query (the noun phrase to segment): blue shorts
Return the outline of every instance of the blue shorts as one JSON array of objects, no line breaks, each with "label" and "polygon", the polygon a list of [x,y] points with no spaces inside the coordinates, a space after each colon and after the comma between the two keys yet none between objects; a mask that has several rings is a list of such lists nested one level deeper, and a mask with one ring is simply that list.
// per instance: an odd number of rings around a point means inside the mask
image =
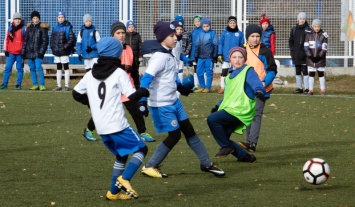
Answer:
[{"label": "blue shorts", "polygon": [[186,112],[180,100],[178,98],[175,103],[173,105],[169,105],[160,107],[149,107],[155,128],[156,128],[157,133],[170,132],[175,130],[179,128],[179,123],[177,123],[187,119],[188,119],[187,113]]},{"label": "blue shorts", "polygon": [[115,155],[117,155],[117,153],[121,156],[123,156],[131,154],[146,146],[144,142],[135,130],[130,127],[127,127],[127,128],[119,132],[118,132],[111,134],[105,135],[101,135],[102,140],[106,147]]}]

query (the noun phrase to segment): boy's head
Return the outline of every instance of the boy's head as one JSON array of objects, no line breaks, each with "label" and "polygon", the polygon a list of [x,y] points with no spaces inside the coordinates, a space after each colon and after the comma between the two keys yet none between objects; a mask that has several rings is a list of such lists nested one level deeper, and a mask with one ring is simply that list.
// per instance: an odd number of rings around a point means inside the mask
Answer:
[{"label": "boy's head", "polygon": [[59,11],[57,14],[57,19],[59,24],[63,23],[65,19],[65,15],[64,11]]},{"label": "boy's head", "polygon": [[321,20],[317,19],[314,19],[312,22],[312,28],[315,33],[318,33],[320,31],[321,27]]},{"label": "boy's head", "polygon": [[253,25],[248,25],[246,28],[246,34],[245,32],[246,38],[247,43],[248,41],[249,46],[256,46],[260,44],[260,39],[262,32],[262,30],[260,26],[255,24],[251,24]]},{"label": "boy's head", "polygon": [[197,16],[193,17],[193,22],[195,27],[199,28],[201,25],[201,16],[199,15],[195,15]]},{"label": "boy's head", "polygon": [[173,48],[176,46],[177,38],[175,34],[176,33],[174,25],[168,22],[160,21],[154,26],[154,33],[158,41],[163,45],[169,48]]},{"label": "boy's head", "polygon": [[122,22],[118,21],[114,23],[111,26],[111,35],[122,43],[125,41],[126,32],[126,28],[124,24]]},{"label": "boy's head", "polygon": [[121,56],[123,49],[123,47],[120,41],[115,38],[111,37],[104,37],[100,39],[100,40],[97,44],[97,49],[100,56],[111,57],[115,58],[119,58]]},{"label": "boy's head", "polygon": [[242,67],[245,63],[247,59],[247,54],[245,49],[241,47],[233,47],[230,51],[228,56],[231,64],[233,68],[238,68]]},{"label": "boy's head", "polygon": [[306,13],[304,12],[300,12],[297,17],[297,20],[299,25],[303,25],[306,21]]},{"label": "boy's head", "polygon": [[229,28],[234,29],[236,28],[237,24],[237,18],[234,16],[230,16],[229,18],[228,16],[227,24]]},{"label": "boy's head", "polygon": [[22,15],[19,13],[14,13],[13,16],[13,22],[16,26],[20,24],[22,20]]},{"label": "boy's head", "polygon": [[183,23],[179,21],[173,21],[172,23],[174,26],[176,31],[176,35],[179,36],[181,36],[183,32]]},{"label": "boy's head", "polygon": [[262,28],[263,32],[264,31],[269,27],[270,23],[269,17],[268,19],[266,15],[264,12],[261,16],[261,18],[259,24]]},{"label": "boy's head", "polygon": [[130,32],[131,33],[132,31],[133,33],[136,27],[135,22],[133,20],[129,20],[128,22],[127,20],[126,27],[129,33]]},{"label": "boy's head", "polygon": [[176,15],[174,19],[174,21],[178,21],[182,23],[183,26],[184,24],[184,18],[180,15]]},{"label": "boy's head", "polygon": [[90,27],[92,24],[92,16],[89,14],[85,14],[83,17],[83,22],[85,26],[86,27]]},{"label": "boy's head", "polygon": [[205,32],[208,32],[210,30],[211,26],[211,20],[207,18],[202,18],[201,21],[202,27]]}]

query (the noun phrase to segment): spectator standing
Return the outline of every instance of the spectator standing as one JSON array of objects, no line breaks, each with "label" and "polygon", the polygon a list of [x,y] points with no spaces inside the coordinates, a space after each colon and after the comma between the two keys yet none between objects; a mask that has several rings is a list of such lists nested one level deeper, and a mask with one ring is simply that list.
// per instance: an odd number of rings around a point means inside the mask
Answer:
[{"label": "spectator standing", "polygon": [[244,34],[239,29],[237,25],[237,18],[234,16],[230,16],[227,20],[227,26],[225,30],[223,30],[219,40],[218,47],[218,60],[222,65],[222,72],[220,81],[220,85],[221,87],[218,92],[219,94],[223,94],[224,90],[224,84],[225,86],[224,80],[228,73],[228,69],[231,67],[228,56],[230,50],[234,47],[239,46],[243,46],[244,42]]},{"label": "spectator standing", "polygon": [[131,47],[133,51],[133,63],[132,68],[131,75],[134,81],[135,87],[138,88],[140,87],[139,72],[139,66],[140,64],[139,59],[141,56],[141,48],[142,40],[141,35],[137,32],[136,31],[136,24],[133,20],[129,20],[126,24],[126,28],[127,30],[125,39],[125,43]]},{"label": "spectator standing", "polygon": [[275,31],[273,25],[271,25],[269,18],[268,19],[266,15],[264,12],[261,16],[261,19],[259,23],[262,28],[262,34],[261,41],[266,47],[270,49],[273,55],[275,55],[276,43],[276,36]]},{"label": "spectator standing", "polygon": [[[306,31],[310,31],[309,25],[307,21],[306,20],[306,13],[302,12],[300,12],[297,17],[297,25],[292,28],[290,33],[289,42],[289,46],[291,54],[292,62],[295,66],[296,72],[296,77],[297,89],[293,92],[296,93],[305,93],[307,94],[309,90],[309,79],[307,67],[306,62],[306,55],[304,49],[304,44],[306,33]],[[303,91],[302,82],[302,74],[303,76],[303,81],[304,89]]]},{"label": "spectator standing", "polygon": [[198,61],[196,57],[195,59],[195,51],[197,39],[199,35],[199,33],[203,31],[201,25],[201,16],[199,15],[197,15],[193,17],[193,20],[194,28],[191,32],[190,35],[191,45],[191,49],[189,58],[194,61],[194,86],[193,90],[197,90],[199,85],[198,80],[199,82],[198,77],[196,72],[197,68],[197,63]]},{"label": "spectator standing", "polygon": [[309,77],[309,88],[308,95],[313,95],[314,81],[316,71],[319,78],[320,86],[320,90],[319,94],[322,96],[326,96],[326,87],[324,74],[325,70],[326,62],[326,57],[328,46],[328,39],[327,41],[328,36],[326,32],[321,29],[321,21],[318,19],[314,19],[312,22],[312,31],[307,31],[305,40],[304,45],[305,52],[307,56],[307,62]]},{"label": "spectator standing", "polygon": [[21,86],[23,78],[24,64],[23,59],[21,55],[21,50],[23,46],[25,37],[25,29],[24,22],[20,13],[13,13],[13,21],[9,27],[5,37],[4,46],[5,55],[7,58],[5,67],[4,72],[2,85],[0,85],[0,90],[4,90],[8,89],[8,83],[10,76],[12,72],[12,66],[16,61],[17,76],[17,80],[15,90],[21,90]]},{"label": "spectator standing", "polygon": [[64,91],[70,91],[69,84],[70,79],[69,64],[69,55],[72,54],[76,43],[76,39],[75,35],[73,31],[73,27],[69,21],[65,19],[65,14],[63,11],[59,11],[57,14],[58,25],[54,26],[51,34],[50,47],[54,56],[54,62],[57,66],[57,72],[56,76],[57,82],[57,86],[52,91],[61,91],[62,89],[61,78],[62,80],[62,69],[64,69],[64,73],[65,85]]}]

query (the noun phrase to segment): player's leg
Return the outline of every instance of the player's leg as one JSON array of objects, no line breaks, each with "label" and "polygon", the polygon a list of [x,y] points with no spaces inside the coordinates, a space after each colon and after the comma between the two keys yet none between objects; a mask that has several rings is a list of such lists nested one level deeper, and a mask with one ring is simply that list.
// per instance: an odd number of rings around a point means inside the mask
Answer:
[{"label": "player's leg", "polygon": [[297,89],[293,92],[296,93],[303,93],[302,84],[302,78],[301,74],[302,70],[302,65],[295,65],[296,75],[296,79]]},{"label": "player's leg", "polygon": [[225,85],[225,81],[224,83],[225,78],[228,74],[228,69],[230,66],[229,62],[223,62],[222,69],[221,77],[220,82],[221,87],[219,91],[218,92],[219,94],[223,94]]},{"label": "player's leg", "polygon": [[246,132],[246,142],[238,142],[238,143],[240,146],[248,151],[256,151],[256,145],[257,145],[260,133],[263,111],[265,104],[266,100],[262,100],[258,98],[256,100],[256,104],[255,115],[253,120],[251,124],[247,127]]},{"label": "player's leg", "polygon": [[309,81],[309,90],[307,94],[308,95],[313,95],[314,85],[314,81],[316,72],[316,68],[312,67],[308,67]]},{"label": "player's leg", "polygon": [[20,56],[22,55],[16,55],[16,62],[17,76],[17,80],[15,89],[19,90],[21,89],[22,79],[23,81],[24,67],[24,59]]},{"label": "player's leg", "polygon": [[92,116],[88,122],[87,126],[84,130],[82,135],[89,141],[96,141],[98,140],[94,137],[93,132],[95,129],[95,127],[96,129]]},{"label": "player's leg", "polygon": [[62,69],[63,65],[62,64],[59,56],[55,56],[54,59],[54,63],[56,63],[57,69],[56,77],[57,83],[57,87],[52,90],[54,91],[61,91],[62,89],[61,85],[62,73]]},{"label": "player's leg", "polygon": [[205,67],[204,69],[205,61],[207,59],[199,59],[197,65],[196,73],[198,78],[198,83],[199,81],[200,88],[194,91],[194,92],[198,93],[202,92],[205,88],[205,78],[204,80]]},{"label": "player's leg", "polygon": [[305,65],[302,65],[302,68],[301,68],[303,76],[304,87],[305,89],[304,88],[304,93],[307,94],[309,90],[309,78],[307,65],[303,64]]},{"label": "player's leg", "polygon": [[40,58],[36,58],[35,61],[36,72],[39,79],[40,89],[39,87],[40,91],[42,91],[46,90],[45,86],[45,82],[44,73],[42,65],[42,59]]},{"label": "player's leg", "polygon": [[12,67],[16,60],[16,55],[10,53],[9,56],[10,57],[7,57],[6,63],[3,76],[3,81],[1,87],[0,85],[0,89],[7,89],[8,87],[8,82],[12,72]]},{"label": "player's leg", "polygon": [[205,90],[202,92],[207,93],[209,93],[210,92],[212,87],[213,75],[214,65],[212,61],[212,59],[206,59],[205,65],[205,69],[206,81]]},{"label": "player's leg", "polygon": [[65,86],[64,91],[68,91],[70,90],[69,85],[70,78],[69,63],[69,57],[67,56],[63,56],[62,58],[61,56],[64,71],[65,75]]},{"label": "player's leg", "polygon": [[323,67],[321,67],[317,69],[318,73],[319,80],[320,84],[320,92],[319,92],[321,96],[325,96],[326,94],[326,86],[325,81],[326,83],[325,77],[325,73],[324,75],[325,68]]},{"label": "player's leg", "polygon": [[37,76],[36,69],[35,59],[28,59],[27,61],[30,71],[30,75],[32,82],[33,86],[30,88],[28,89],[31,90],[37,90],[39,89],[39,85],[37,80]]}]

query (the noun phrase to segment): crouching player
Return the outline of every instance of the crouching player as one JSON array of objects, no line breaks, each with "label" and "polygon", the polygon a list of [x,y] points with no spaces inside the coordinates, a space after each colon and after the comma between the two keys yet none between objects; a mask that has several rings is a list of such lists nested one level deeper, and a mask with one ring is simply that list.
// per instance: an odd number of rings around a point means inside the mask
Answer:
[{"label": "crouching player", "polygon": [[[127,74],[121,67],[120,57],[122,53],[123,49],[122,45],[119,40],[111,37],[103,37],[97,44],[99,56],[98,62],[94,65],[91,71],[87,72],[83,78],[75,87],[73,91],[73,98],[77,101],[90,106],[91,113],[98,133],[101,137],[104,144],[116,157],[113,167],[112,182],[109,190],[106,195],[106,200],[127,200],[133,198],[138,198],[138,193],[130,186],[130,181],[140,166],[148,151],[148,149],[144,142],[140,137],[138,133],[132,129],[124,115],[123,105],[121,101],[121,94],[123,94],[132,100],[139,100],[140,98],[149,96],[149,91],[146,89],[139,89],[136,91],[133,87]],[[126,164],[129,154],[133,154],[127,165]],[[121,188],[126,191],[126,194],[120,192]]]}]

